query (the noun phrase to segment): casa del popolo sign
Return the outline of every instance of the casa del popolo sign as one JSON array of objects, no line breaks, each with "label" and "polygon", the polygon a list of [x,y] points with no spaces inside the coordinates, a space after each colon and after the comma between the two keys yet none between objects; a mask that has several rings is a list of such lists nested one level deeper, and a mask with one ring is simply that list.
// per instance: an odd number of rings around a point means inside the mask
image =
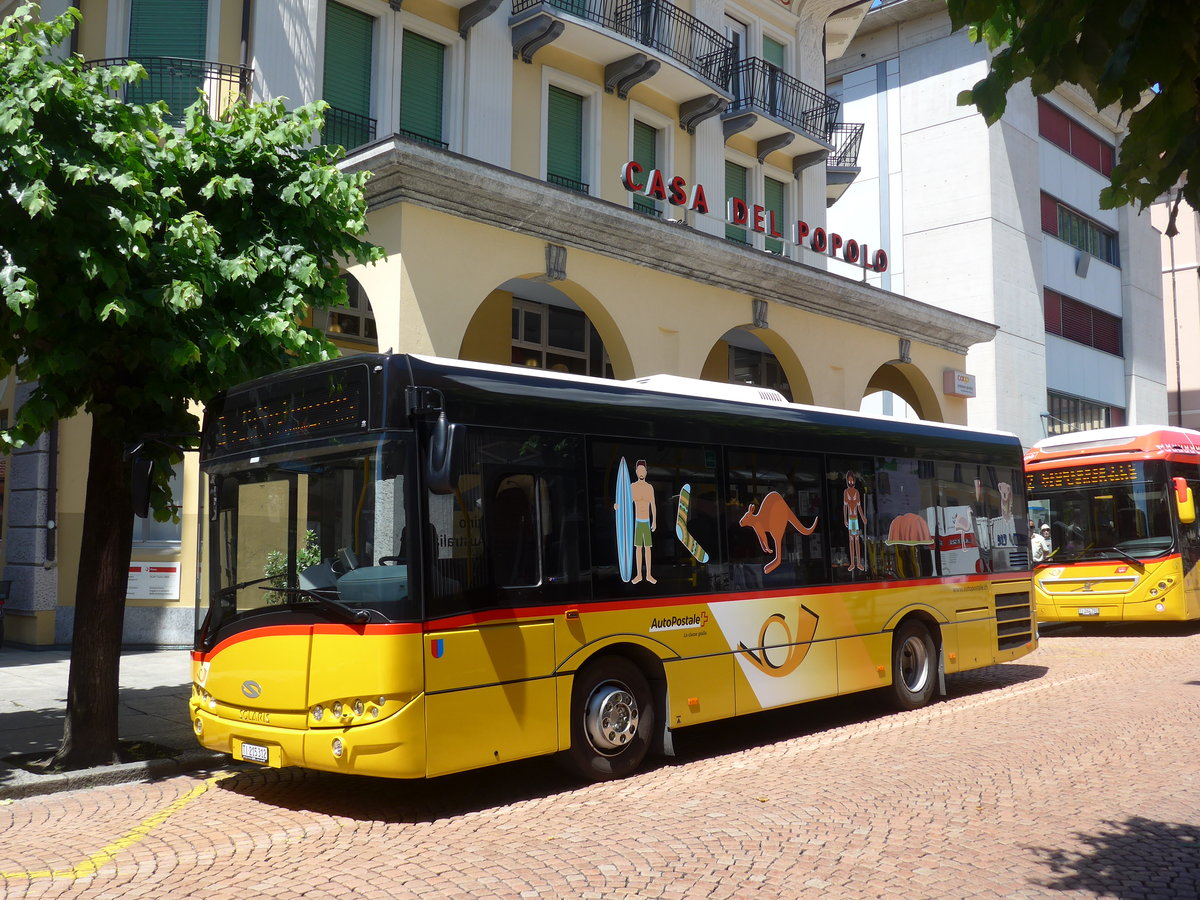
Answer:
[{"label": "casa del popolo sign", "polygon": [[[730,197],[727,204],[726,221],[773,239],[784,240],[876,272],[885,272],[889,262],[886,250],[878,249],[872,254],[868,246],[853,239],[846,240],[839,234],[820,227],[814,228],[801,219],[792,223],[787,236],[783,231],[784,223],[777,220],[775,212],[757,204],[747,204],[742,198]],[[660,170],[652,169],[642,181],[643,166],[631,160],[621,168],[621,181],[626,190],[704,215],[710,214],[704,187],[698,183],[689,187],[681,176],[666,178]]]}]

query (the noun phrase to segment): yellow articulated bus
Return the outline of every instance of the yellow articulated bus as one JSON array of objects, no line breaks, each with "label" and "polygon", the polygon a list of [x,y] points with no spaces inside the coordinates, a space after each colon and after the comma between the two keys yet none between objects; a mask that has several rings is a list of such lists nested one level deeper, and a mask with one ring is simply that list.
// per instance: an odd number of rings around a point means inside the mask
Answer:
[{"label": "yellow articulated bus", "polygon": [[652,752],[671,754],[675,735],[688,726],[851,692],[881,690],[905,710],[929,703],[951,673],[1018,659],[1035,649],[1021,447],[1014,436],[792,405],[774,391],[661,376],[625,382],[387,353],[358,356],[288,371],[231,390],[208,407],[201,453],[208,481],[202,598],[193,661],[192,719],[199,743],[247,762],[401,778],[423,778],[552,753],[584,778],[599,780],[628,775]]},{"label": "yellow articulated bus", "polygon": [[1035,444],[1025,457],[1031,516],[1035,530],[1045,535],[1034,577],[1037,614],[1042,622],[1138,621],[1180,621],[1200,618],[1200,529],[1197,525],[1193,492],[1200,483],[1200,432],[1165,426],[1132,426],[1093,430],[1048,438]]}]

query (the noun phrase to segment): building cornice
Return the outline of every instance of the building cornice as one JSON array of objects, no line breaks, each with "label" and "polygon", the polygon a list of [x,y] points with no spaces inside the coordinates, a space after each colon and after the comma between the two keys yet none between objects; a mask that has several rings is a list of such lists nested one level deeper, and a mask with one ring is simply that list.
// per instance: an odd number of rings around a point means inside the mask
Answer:
[{"label": "building cornice", "polygon": [[971,345],[992,341],[998,326],[927,304],[834,273],[742,246],[693,228],[656,219],[607,201],[570,191],[518,173],[420,143],[394,136],[354,149],[339,166],[347,172],[371,171],[365,192],[371,211],[396,203],[411,203],[462,218],[682,277],[689,280],[881,331],[963,355]]}]

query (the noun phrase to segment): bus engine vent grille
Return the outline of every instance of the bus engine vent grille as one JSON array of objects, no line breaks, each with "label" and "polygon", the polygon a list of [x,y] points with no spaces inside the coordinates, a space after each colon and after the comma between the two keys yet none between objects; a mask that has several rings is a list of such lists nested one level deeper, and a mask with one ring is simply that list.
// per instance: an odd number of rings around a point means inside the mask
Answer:
[{"label": "bus engine vent grille", "polygon": [[1030,595],[1028,591],[998,594],[995,599],[996,611],[998,649],[1009,650],[1024,647],[1032,640],[1032,616]]}]

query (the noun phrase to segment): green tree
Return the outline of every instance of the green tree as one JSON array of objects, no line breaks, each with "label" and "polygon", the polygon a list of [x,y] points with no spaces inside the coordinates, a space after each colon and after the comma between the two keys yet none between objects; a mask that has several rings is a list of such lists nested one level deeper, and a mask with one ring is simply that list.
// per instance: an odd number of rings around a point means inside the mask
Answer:
[{"label": "green tree", "polygon": [[[61,61],[54,55],[81,17],[75,8],[51,22],[40,22],[37,5],[23,6],[0,24],[0,373],[11,371],[34,388],[0,439],[5,450],[34,440],[57,420],[83,412],[90,414],[91,435],[65,730],[54,764],[61,769],[111,762],[117,757],[118,673],[133,516],[127,448],[150,434],[194,434],[198,429],[188,401],[204,401],[235,382],[337,353],[319,330],[301,325],[310,308],[324,309],[347,301],[338,263],[374,261],[381,251],[358,237],[365,232],[364,176],[342,174],[335,165],[340,151],[308,145],[321,126],[322,105],[287,112],[281,104],[237,104],[216,120],[198,102],[177,128],[167,122],[165,104],[131,105],[119,100],[122,90],[145,74],[139,65],[92,68],[76,55]],[[159,519],[168,518],[170,466],[181,458],[179,446],[152,440],[145,444],[155,468],[151,503]]]},{"label": "green tree", "polygon": [[1100,192],[1101,208],[1113,208],[1133,203],[1143,208],[1178,186],[1171,212],[1172,229],[1180,196],[1200,210],[1200,180],[1190,179],[1190,172],[1200,173],[1200,4],[1178,0],[947,0],[953,28],[968,26],[973,41],[984,41],[994,53],[988,75],[958,97],[959,105],[975,105],[991,125],[1002,116],[1010,87],[1029,78],[1033,94],[1042,95],[1064,83],[1077,85],[1088,93],[1099,110],[1115,105],[1127,116],[1127,130],[1109,185]]}]

